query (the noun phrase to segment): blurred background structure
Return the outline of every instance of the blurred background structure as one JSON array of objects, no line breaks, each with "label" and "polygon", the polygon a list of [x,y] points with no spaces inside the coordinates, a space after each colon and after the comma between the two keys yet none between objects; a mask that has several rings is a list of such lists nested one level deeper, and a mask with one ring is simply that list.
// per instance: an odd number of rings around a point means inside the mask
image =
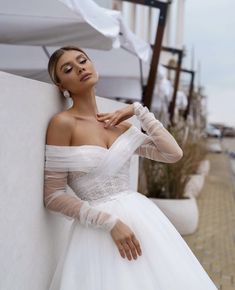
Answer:
[{"label": "blurred background structure", "polygon": [[[97,95],[127,101],[142,100],[144,104],[157,112],[162,116],[162,120],[167,124],[168,118],[167,112],[171,102],[171,119],[181,109],[186,108],[193,87],[189,88],[190,78],[186,75],[189,81],[183,86],[179,80],[183,55],[184,9],[184,1],[177,1],[177,3],[154,1],[145,5],[137,4],[144,1],[95,1],[101,6],[95,7],[98,13],[104,12],[99,8],[106,10],[106,16],[114,16],[110,23],[104,22],[98,27],[91,18],[88,12],[88,4],[77,1],[79,7],[71,6],[68,1],[53,1],[37,3],[32,1],[24,0],[19,7],[11,0],[7,4],[2,1],[1,10],[0,50],[2,57],[0,69],[4,71],[42,81],[50,82],[46,67],[49,55],[57,48],[66,44],[76,44],[86,49],[96,65],[99,72],[100,80],[97,86]],[[133,42],[125,41],[130,38],[130,31],[153,48],[153,55],[149,59],[145,51],[141,56],[141,48],[144,52],[144,44],[134,47]],[[116,14],[120,11],[122,19],[121,24],[117,25],[117,20],[121,22]],[[126,36],[124,24],[130,29]],[[165,69],[162,65],[174,67]],[[109,31],[104,27],[109,25]],[[105,33],[110,33],[106,38]],[[112,66],[109,65],[112,60]]]}]

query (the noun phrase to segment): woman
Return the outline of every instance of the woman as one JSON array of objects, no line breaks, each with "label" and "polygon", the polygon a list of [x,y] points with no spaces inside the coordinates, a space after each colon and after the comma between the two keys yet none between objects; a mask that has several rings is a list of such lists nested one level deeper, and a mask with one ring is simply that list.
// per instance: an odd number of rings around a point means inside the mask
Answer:
[{"label": "woman", "polygon": [[[65,95],[72,98],[73,104],[69,109],[53,116],[49,123],[46,136],[46,153],[44,191],[44,204],[47,209],[74,221],[71,228],[71,233],[64,254],[60,259],[53,277],[49,290],[172,290],[212,290],[217,289],[181,236],[163,213],[144,195],[131,189],[129,183],[129,173],[130,161],[133,154],[162,162],[173,163],[178,161],[183,155],[182,151],[173,137],[154,116],[150,111],[139,102],[134,103],[114,112],[102,113],[98,111],[94,87],[98,80],[98,76],[91,60],[84,51],[76,47],[63,47],[52,54],[48,64],[48,69],[51,79]],[[137,117],[146,134],[125,120],[134,115]],[[65,189],[67,184],[73,189],[74,195],[68,194]]]}]

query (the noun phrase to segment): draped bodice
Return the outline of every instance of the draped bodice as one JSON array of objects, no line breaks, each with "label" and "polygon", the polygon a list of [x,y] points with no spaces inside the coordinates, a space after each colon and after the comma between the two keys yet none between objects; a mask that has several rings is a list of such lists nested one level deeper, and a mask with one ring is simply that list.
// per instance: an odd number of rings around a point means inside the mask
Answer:
[{"label": "draped bodice", "polygon": [[131,158],[135,150],[147,137],[136,127],[132,125],[116,139],[110,148],[106,148],[96,145],[64,146],[46,145],[46,162],[45,166],[48,171],[67,172],[67,183],[76,195],[83,200],[86,200],[90,202],[98,200],[109,199],[117,193],[130,190],[130,164]]},{"label": "draped bodice", "polygon": [[[106,176],[106,175],[99,176],[95,176],[91,179],[87,181],[83,181],[83,177],[89,173],[78,171],[73,171],[69,172],[68,177],[68,184],[76,194],[78,196],[83,200],[86,200],[93,204],[97,200],[107,200],[111,198],[111,196],[116,194],[122,191],[129,190],[130,188],[129,180],[130,180],[129,172],[130,166],[130,159],[128,159],[120,169],[115,174]],[[101,158],[102,153],[94,148],[92,150],[93,152],[89,154],[89,159],[92,155],[93,159],[93,166],[96,166],[96,162]]]}]

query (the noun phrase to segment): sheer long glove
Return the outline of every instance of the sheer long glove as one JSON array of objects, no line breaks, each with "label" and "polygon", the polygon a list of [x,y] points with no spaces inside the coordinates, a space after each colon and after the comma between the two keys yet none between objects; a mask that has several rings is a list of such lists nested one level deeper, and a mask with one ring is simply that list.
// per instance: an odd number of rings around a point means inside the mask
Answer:
[{"label": "sheer long glove", "polygon": [[139,121],[141,126],[147,134],[149,136],[143,144],[136,149],[134,153],[152,160],[168,163],[173,163],[179,160],[183,156],[183,152],[172,135],[166,130],[161,122],[155,118],[154,114],[145,106],[144,106],[139,102],[134,102],[134,113]]},{"label": "sheer long glove", "polygon": [[45,170],[44,173],[44,206],[48,209],[64,216],[68,219],[77,219],[81,225],[87,227],[100,228],[110,232],[118,220],[118,216],[104,212],[97,209],[89,205],[89,202],[81,199],[75,195],[67,194],[66,190],[68,171],[64,172]]}]

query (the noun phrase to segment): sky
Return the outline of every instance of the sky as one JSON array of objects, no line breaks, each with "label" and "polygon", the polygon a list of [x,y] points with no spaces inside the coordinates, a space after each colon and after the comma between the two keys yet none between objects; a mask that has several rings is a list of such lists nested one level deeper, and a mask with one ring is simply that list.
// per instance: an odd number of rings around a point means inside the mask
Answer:
[{"label": "sky", "polygon": [[205,88],[205,93],[207,97],[208,122],[220,122],[228,125],[235,126],[235,15],[235,0],[186,0],[184,41],[187,51],[187,56],[184,61],[184,66],[191,67],[191,63],[192,47],[194,47],[194,68],[197,69],[199,60],[201,65],[200,76],[201,83]]}]

